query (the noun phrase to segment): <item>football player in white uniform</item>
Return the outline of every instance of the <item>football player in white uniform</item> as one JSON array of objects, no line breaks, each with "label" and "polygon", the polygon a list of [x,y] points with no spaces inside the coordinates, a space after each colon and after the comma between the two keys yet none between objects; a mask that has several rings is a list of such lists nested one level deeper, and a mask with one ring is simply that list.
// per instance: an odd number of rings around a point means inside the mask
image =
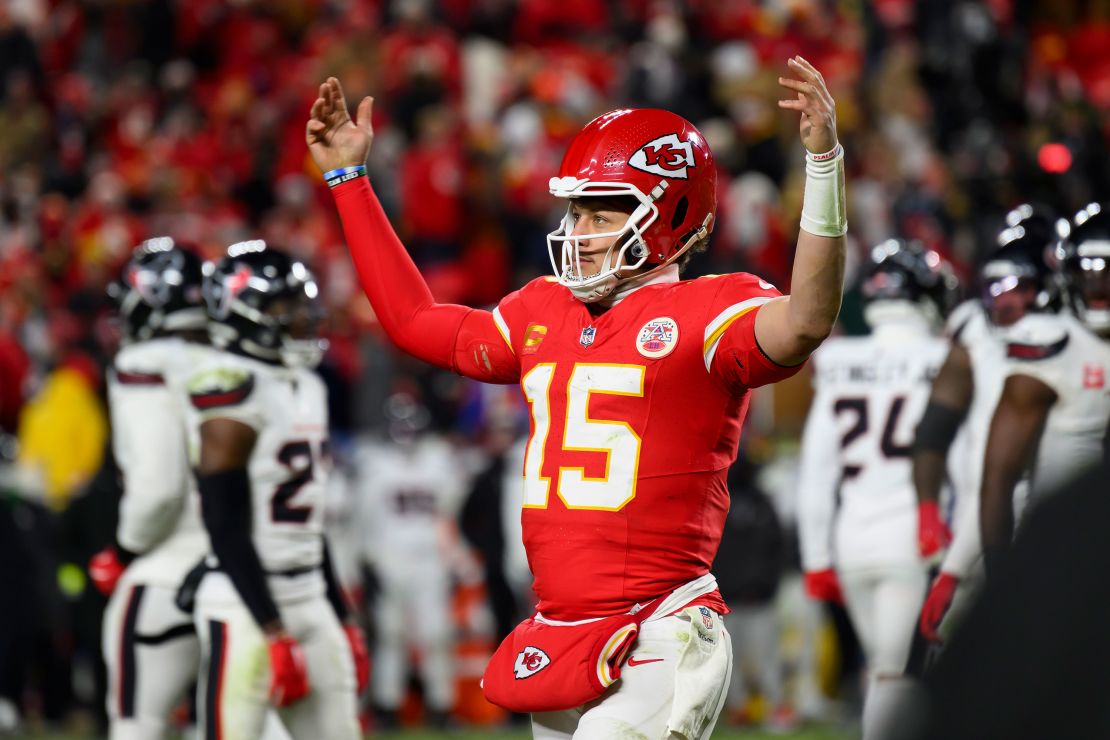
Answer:
[{"label": "football player in white uniform", "polygon": [[1029,500],[1025,511],[1032,511],[1041,499],[1100,462],[1110,408],[1110,279],[1110,212],[1094,202],[1075,215],[1070,225],[1061,220],[1061,241],[1056,251],[1071,310],[1052,315],[1028,314],[1009,333],[1007,349],[1008,373],[989,431],[981,492],[981,531],[988,576],[996,560],[1008,549],[1014,530],[1013,490],[1023,475],[1031,474]]},{"label": "football player in white uniform", "polygon": [[451,618],[452,562],[460,547],[456,522],[467,484],[465,467],[447,441],[426,431],[430,421],[428,411],[406,394],[396,393],[387,400],[386,413],[390,442],[361,450],[358,471],[365,560],[373,567],[380,586],[373,612],[376,626],[375,667],[371,693],[383,727],[394,726],[408,683],[409,653],[415,647],[421,656],[419,667],[430,724],[443,726],[455,702],[454,631]]},{"label": "football player in white uniform", "polygon": [[864,707],[863,738],[885,737],[884,728],[905,684],[903,676],[920,607],[927,588],[926,567],[915,545],[916,503],[912,482],[911,452],[915,428],[925,407],[931,382],[945,357],[947,344],[937,333],[954,297],[956,279],[942,257],[916,243],[890,240],[875,247],[862,284],[865,318],[873,329],[869,336],[833,338],[814,354],[815,395],[804,430],[799,488],[799,526],[807,592],[817,600],[843,600],[863,646],[870,678]]},{"label": "football player in white uniform", "polygon": [[[1006,331],[1027,313],[1058,310],[1058,290],[1045,254],[1056,241],[1056,215],[1042,206],[1024,204],[1008,212],[994,251],[980,270],[982,298],[967,301],[955,310],[947,323],[952,345],[934,383],[928,405],[918,429],[913,458],[914,479],[919,505],[918,541],[922,556],[929,559],[943,558],[922,610],[921,631],[928,640],[939,641],[940,627],[956,597],[961,601],[974,592],[980,570],[979,496],[988,429],[1006,377]],[[955,495],[954,536],[950,536],[940,514],[940,496],[947,475]]]},{"label": "football player in white uniform", "polygon": [[197,450],[196,471],[204,522],[211,544],[210,568],[196,591],[194,618],[202,645],[202,667],[198,698],[200,731],[207,740],[259,739],[269,706],[276,706],[282,723],[294,738],[358,739],[356,672],[366,673],[365,646],[357,626],[340,622],[346,611],[334,579],[323,535],[325,483],[328,465],[326,388],[312,368],[320,359],[322,344],[316,335],[316,284],[307,266],[257,241],[234,244],[222,261],[206,270],[204,289],[213,344],[223,350],[194,370],[189,382],[191,440]]},{"label": "football player in white uniform", "polygon": [[136,248],[119,281],[110,285],[109,292],[119,307],[124,343],[114,360],[108,379],[113,451],[122,474],[123,488],[115,543],[97,554],[90,563],[90,576],[97,588],[110,597],[102,625],[102,643],[108,681],[107,708],[112,740],[145,740],[164,737],[172,710],[186,695],[198,672],[199,646],[190,616],[174,604],[178,585],[207,549],[187,458],[184,395],[185,379],[207,350],[206,316],[201,295],[201,259],[176,245],[170,237],[148,239]]}]

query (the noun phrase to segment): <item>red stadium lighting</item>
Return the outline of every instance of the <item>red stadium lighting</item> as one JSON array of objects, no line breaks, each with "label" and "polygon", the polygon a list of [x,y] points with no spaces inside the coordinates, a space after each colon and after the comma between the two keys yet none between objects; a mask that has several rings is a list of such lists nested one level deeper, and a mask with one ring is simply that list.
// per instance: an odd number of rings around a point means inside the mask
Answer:
[{"label": "red stadium lighting", "polygon": [[1072,154],[1066,145],[1053,142],[1044,144],[1039,150],[1037,159],[1040,166],[1044,171],[1055,174],[1065,173],[1071,167],[1073,159]]}]

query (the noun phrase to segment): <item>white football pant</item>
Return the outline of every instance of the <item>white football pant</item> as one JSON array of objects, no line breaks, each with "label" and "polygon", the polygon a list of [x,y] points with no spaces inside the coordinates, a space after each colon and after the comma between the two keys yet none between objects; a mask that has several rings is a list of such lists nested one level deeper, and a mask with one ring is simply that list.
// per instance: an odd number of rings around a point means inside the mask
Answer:
[{"label": "white football pant", "polygon": [[532,714],[533,740],[608,740],[615,737],[678,738],[685,740],[704,740],[710,736],[725,702],[732,669],[732,649],[730,637],[718,615],[707,608],[703,614],[698,607],[689,607],[676,614],[644,622],[629,657],[622,666],[621,677],[600,699],[570,710]]},{"label": "white football pant", "polygon": [[406,564],[392,562],[378,571],[381,588],[375,608],[376,634],[372,688],[372,697],[376,706],[389,710],[398,710],[404,697],[409,667],[408,655],[411,647],[417,647],[421,657],[419,669],[428,708],[435,711],[450,711],[455,703],[454,636],[451,621],[451,587],[448,573],[441,562],[421,562],[417,561]]},{"label": "white football pant", "polygon": [[[201,644],[202,662],[198,690],[198,737],[204,740],[260,740],[271,708],[268,698],[270,682],[269,654],[265,637],[223,573],[208,573],[198,591],[194,618]],[[358,720],[355,669],[347,639],[329,601],[322,595],[278,606],[285,628],[303,649],[311,692],[303,699],[276,712],[291,737],[297,740],[359,740],[361,736]]]},{"label": "white football pant", "polygon": [[130,581],[124,576],[108,603],[102,622],[102,644],[108,679],[107,704],[110,740],[156,740],[165,736],[171,713],[183,700],[197,675],[200,651],[191,616],[179,610],[174,603],[176,589],[137,581]]},{"label": "white football pant", "polygon": [[928,586],[927,574],[923,565],[907,564],[843,570],[838,573],[845,599],[845,605],[863,648],[868,667],[869,678],[864,706],[863,735],[865,740],[881,737],[892,713],[898,710],[899,702],[907,690],[907,681],[900,678],[904,673]]}]

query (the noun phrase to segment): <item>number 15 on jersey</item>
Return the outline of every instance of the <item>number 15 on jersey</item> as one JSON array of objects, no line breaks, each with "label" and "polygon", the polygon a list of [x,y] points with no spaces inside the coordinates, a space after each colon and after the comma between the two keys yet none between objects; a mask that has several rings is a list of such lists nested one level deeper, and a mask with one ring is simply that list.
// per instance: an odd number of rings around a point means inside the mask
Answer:
[{"label": "number 15 on jersey", "polygon": [[[561,435],[560,451],[595,452],[605,456],[604,476],[588,478],[582,466],[560,465],[556,474],[557,494],[568,509],[619,511],[635,497],[641,445],[641,439],[628,422],[617,419],[594,419],[588,413],[592,394],[643,397],[646,368],[641,365],[574,363],[565,390],[555,385],[557,365],[553,363],[539,363],[522,378],[521,384],[531,410],[532,428],[525,455],[523,507],[528,508],[547,508],[552,477],[543,475],[546,447],[551,433]],[[562,418],[557,418],[558,410],[563,410]]]}]

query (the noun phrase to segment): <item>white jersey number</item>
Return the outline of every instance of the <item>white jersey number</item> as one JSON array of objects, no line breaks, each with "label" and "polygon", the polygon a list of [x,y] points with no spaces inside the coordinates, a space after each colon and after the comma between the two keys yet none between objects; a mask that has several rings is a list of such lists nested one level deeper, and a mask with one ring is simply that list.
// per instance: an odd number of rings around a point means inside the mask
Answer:
[{"label": "white jersey number", "polygon": [[[589,418],[589,400],[593,393],[642,397],[644,392],[645,367],[636,365],[576,363],[567,384],[562,446],[564,450],[598,452],[606,455],[606,474],[598,478],[587,477],[582,467],[560,467],[558,474],[558,494],[567,508],[618,511],[634,498],[641,443],[640,438],[627,422]],[[524,470],[524,508],[545,508],[549,502],[550,478],[542,475],[543,457],[552,421],[551,387],[556,365],[541,362],[522,378],[522,387],[531,409],[533,428],[526,450]]]}]

